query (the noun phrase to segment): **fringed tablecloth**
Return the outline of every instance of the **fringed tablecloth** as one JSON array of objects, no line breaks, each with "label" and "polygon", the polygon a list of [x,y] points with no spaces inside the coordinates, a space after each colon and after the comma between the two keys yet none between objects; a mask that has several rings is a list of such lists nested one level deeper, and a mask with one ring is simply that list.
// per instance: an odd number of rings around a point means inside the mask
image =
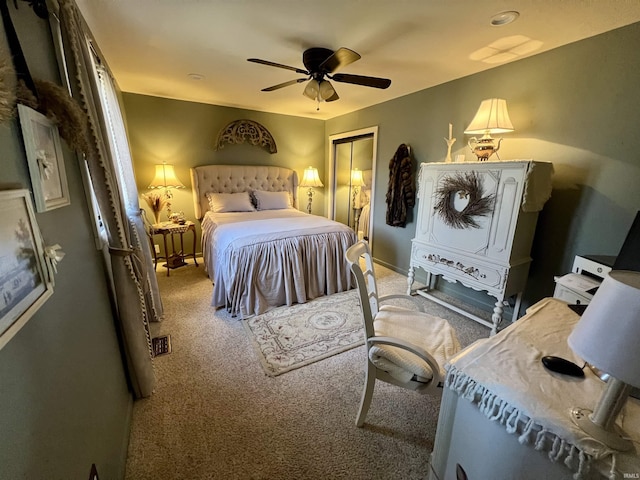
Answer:
[{"label": "fringed tablecloth", "polygon": [[[550,461],[563,463],[575,473],[573,478],[580,480],[594,467],[609,479],[637,478],[640,471],[640,459],[636,452],[626,453],[615,452],[590,437],[572,422],[570,412],[575,407],[594,409],[606,385],[589,368],[585,368],[585,378],[575,378],[549,372],[541,363],[541,357],[554,354],[583,365],[584,361],[576,356],[567,344],[567,337],[580,318],[564,302],[548,297],[527,310],[527,315],[497,335],[477,342],[453,358],[447,370],[446,387],[476,405],[487,418],[504,426],[507,432],[518,436],[519,442],[548,453]],[[630,398],[617,421],[633,441],[636,451],[640,443],[640,402]]]}]

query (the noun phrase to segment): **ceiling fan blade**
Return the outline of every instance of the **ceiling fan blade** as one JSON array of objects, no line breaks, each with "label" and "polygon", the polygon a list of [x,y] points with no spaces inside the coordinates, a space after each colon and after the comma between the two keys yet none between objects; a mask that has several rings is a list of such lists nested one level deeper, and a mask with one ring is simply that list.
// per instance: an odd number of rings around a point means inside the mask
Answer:
[{"label": "ceiling fan blade", "polygon": [[382,89],[385,89],[389,87],[391,83],[390,79],[381,78],[348,74],[342,74],[338,73],[329,78],[338,82],[354,84]]},{"label": "ceiling fan blade", "polygon": [[286,65],[280,64],[265,60],[253,58],[249,58],[247,61],[260,64],[281,68],[293,71],[301,74],[310,75],[307,71],[299,68]]},{"label": "ceiling fan blade", "polygon": [[331,73],[360,59],[360,55],[354,51],[347,48],[341,47],[319,65],[319,70],[322,72],[326,72]]},{"label": "ceiling fan blade", "polygon": [[301,78],[292,80],[279,84],[265,88],[261,90],[267,92],[272,91],[292,85],[306,81],[309,78]]}]

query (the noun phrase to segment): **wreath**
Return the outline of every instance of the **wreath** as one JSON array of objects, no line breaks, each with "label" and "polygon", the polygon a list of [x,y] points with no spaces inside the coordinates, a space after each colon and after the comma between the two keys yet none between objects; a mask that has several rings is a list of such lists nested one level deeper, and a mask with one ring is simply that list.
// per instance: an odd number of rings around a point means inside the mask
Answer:
[{"label": "wreath", "polygon": [[[474,217],[479,216],[484,216],[492,212],[495,195],[491,194],[484,196],[483,188],[481,179],[476,172],[471,171],[450,176],[443,179],[435,194],[437,202],[434,209],[448,226],[458,229],[473,228],[480,228]],[[468,204],[460,211],[455,209],[453,203],[454,195],[457,195],[461,198],[468,198]]]}]

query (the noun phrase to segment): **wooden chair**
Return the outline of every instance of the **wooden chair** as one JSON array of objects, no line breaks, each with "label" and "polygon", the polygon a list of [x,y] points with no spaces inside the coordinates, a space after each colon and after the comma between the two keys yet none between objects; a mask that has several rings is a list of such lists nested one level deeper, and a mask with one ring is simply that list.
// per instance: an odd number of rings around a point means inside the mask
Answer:
[{"label": "wooden chair", "polygon": [[[420,304],[414,297],[399,294],[379,297],[371,254],[367,242],[360,241],[349,248],[344,255],[356,279],[364,325],[367,356],[365,384],[356,423],[358,427],[362,426],[370,406],[376,379],[383,381],[424,394],[441,395],[445,372],[443,366],[460,348],[454,329],[445,320],[423,312]],[[408,299],[418,306],[418,310],[392,305],[379,305],[391,299]],[[364,271],[361,265],[361,259],[364,264]]]}]

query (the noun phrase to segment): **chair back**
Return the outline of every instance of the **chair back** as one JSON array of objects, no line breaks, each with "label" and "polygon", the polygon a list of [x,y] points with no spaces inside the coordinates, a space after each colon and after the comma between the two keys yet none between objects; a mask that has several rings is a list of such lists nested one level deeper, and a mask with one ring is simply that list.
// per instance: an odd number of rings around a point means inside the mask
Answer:
[{"label": "chair back", "polygon": [[[345,256],[352,272],[355,277],[360,299],[360,303],[365,325],[366,339],[375,336],[373,324],[374,317],[378,314],[379,306],[378,291],[375,277],[374,266],[368,243],[362,239],[347,249]],[[361,260],[364,264],[364,269],[361,267]]]}]

